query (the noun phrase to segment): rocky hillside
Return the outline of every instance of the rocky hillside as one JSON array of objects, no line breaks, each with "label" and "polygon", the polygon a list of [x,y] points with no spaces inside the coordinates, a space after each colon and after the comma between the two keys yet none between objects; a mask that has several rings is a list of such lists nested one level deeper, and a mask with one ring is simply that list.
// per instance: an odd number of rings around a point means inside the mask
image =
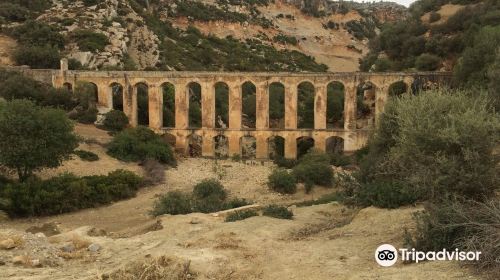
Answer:
[{"label": "rocky hillside", "polygon": [[[368,41],[376,35],[382,23],[406,18],[406,9],[402,6],[391,3],[363,4],[314,0],[307,1],[287,0],[131,0],[88,0],[78,1],[56,0],[12,0],[0,4],[0,21],[2,29],[0,53],[2,64],[26,64],[36,68],[57,67],[60,56],[70,58],[70,68],[107,69],[128,69],[262,71],[358,71],[358,60],[368,52]],[[20,48],[13,47],[18,42]]]}]

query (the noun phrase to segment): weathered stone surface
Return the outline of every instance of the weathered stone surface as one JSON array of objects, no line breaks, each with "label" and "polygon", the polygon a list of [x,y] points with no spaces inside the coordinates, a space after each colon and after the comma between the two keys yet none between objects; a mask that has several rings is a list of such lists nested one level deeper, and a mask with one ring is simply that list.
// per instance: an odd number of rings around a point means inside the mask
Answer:
[{"label": "weathered stone surface", "polygon": [[94,243],[88,246],[88,251],[93,252],[94,252],[94,253],[99,251],[103,248],[98,244]]},{"label": "weathered stone surface", "polygon": [[12,249],[16,247],[14,240],[13,240],[9,238],[1,241],[0,242],[0,249],[7,250],[8,250]]}]

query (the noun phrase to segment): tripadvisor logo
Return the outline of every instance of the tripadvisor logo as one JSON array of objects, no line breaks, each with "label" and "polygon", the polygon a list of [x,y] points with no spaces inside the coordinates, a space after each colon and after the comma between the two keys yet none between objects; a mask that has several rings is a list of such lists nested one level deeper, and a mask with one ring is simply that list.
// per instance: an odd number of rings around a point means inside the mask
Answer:
[{"label": "tripadvisor logo", "polygon": [[414,248],[410,250],[405,248],[399,249],[399,253],[395,247],[389,244],[382,244],[375,251],[375,261],[381,266],[388,267],[394,265],[400,256],[402,261],[408,261],[417,263],[421,261],[442,261],[446,260],[467,261],[478,261],[481,253],[477,251],[471,251],[467,252],[456,249],[451,251],[444,249],[440,251],[430,251],[426,252],[420,251],[416,251]]}]

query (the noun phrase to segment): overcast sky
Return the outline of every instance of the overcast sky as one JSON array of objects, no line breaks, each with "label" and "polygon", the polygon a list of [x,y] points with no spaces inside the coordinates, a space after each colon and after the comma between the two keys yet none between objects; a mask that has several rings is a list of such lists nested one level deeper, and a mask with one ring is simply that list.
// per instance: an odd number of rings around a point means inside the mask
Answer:
[{"label": "overcast sky", "polygon": [[[394,0],[390,1],[384,1],[387,2],[395,2],[403,5],[407,7],[409,7],[410,4],[416,1],[417,0]],[[379,2],[382,0],[372,0],[370,1],[364,1],[365,2]],[[364,0],[353,0],[356,2],[364,2],[362,1]],[[346,0],[349,1],[351,0]]]}]

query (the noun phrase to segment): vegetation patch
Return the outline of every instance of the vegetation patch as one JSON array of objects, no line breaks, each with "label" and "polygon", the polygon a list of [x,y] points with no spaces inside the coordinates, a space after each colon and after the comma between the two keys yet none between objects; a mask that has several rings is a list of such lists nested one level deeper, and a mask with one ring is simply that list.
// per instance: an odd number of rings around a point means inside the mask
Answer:
[{"label": "vegetation patch", "polygon": [[284,169],[275,169],[269,177],[268,186],[273,190],[280,193],[285,194],[291,194],[295,193],[297,189],[295,177],[286,170]]},{"label": "vegetation patch", "polygon": [[225,218],[225,222],[233,222],[243,220],[251,217],[258,216],[258,213],[254,210],[241,210],[243,211],[238,211],[231,213]]},{"label": "vegetation patch", "polygon": [[293,217],[293,212],[287,209],[286,207],[277,205],[267,205],[263,210],[262,215],[280,219],[292,219]]},{"label": "vegetation patch", "polygon": [[91,208],[107,204],[119,200],[133,197],[141,185],[142,181],[140,177],[129,171],[119,170],[110,173],[106,176],[90,176],[80,177],[70,174],[64,174],[56,176],[46,180],[42,180],[33,177],[23,182],[8,184],[0,190],[0,198],[4,199],[8,202],[2,209],[11,216],[15,217],[38,216],[55,215],[87,208]]},{"label": "vegetation patch", "polygon": [[75,154],[81,159],[84,161],[97,161],[99,160],[99,156],[96,154],[92,152],[83,150],[75,150],[74,153]]},{"label": "vegetation patch", "polygon": [[111,110],[111,111],[105,114],[105,118],[103,124],[103,125],[106,130],[113,131],[118,132],[116,131],[121,131],[127,127],[129,123],[129,119],[128,118],[123,111],[117,110]]}]

